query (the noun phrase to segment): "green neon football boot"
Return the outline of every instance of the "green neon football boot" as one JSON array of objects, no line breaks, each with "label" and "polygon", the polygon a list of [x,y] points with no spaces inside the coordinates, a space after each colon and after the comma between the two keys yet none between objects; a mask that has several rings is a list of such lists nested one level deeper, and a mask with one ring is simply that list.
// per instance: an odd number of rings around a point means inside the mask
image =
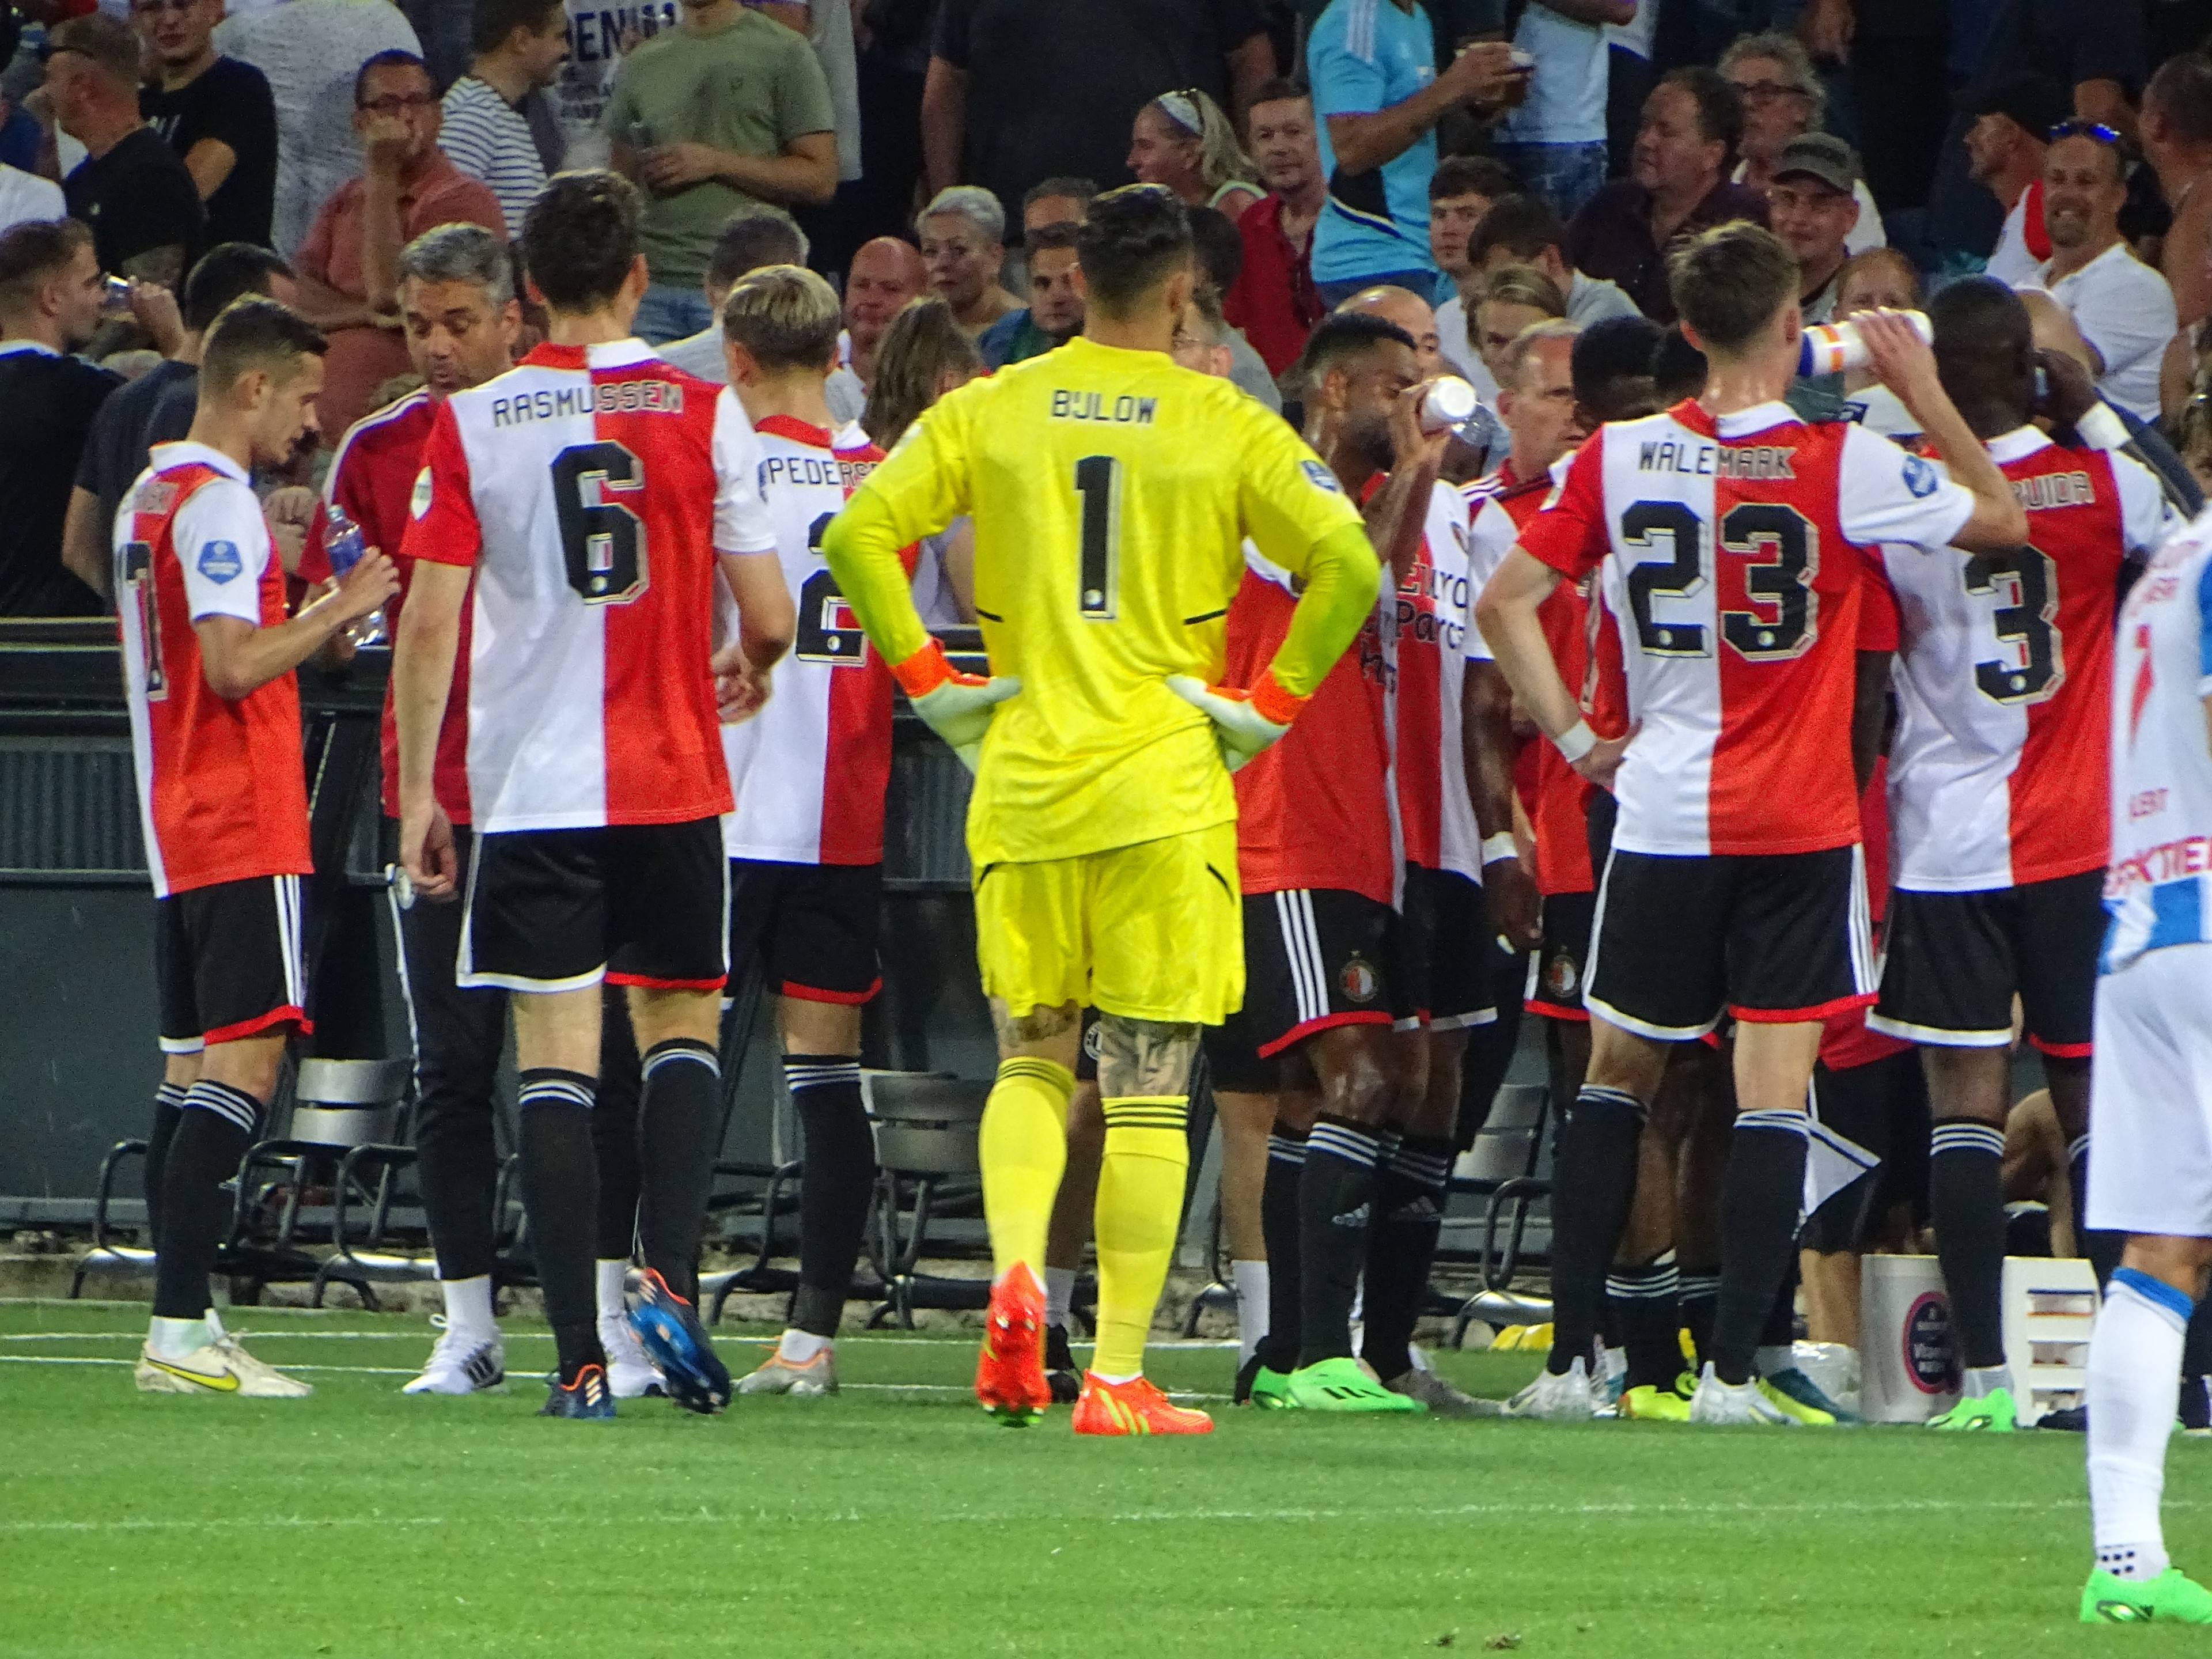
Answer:
[{"label": "green neon football boot", "polygon": [[2124,1580],[2101,1569],[2093,1570],[2081,1596],[2081,1621],[2089,1624],[2156,1622],[2212,1625],[2212,1592],[2171,1566],[2153,1580]]},{"label": "green neon football boot", "polygon": [[1288,1376],[1287,1388],[1292,1405],[1302,1410],[1343,1413],[1419,1413],[1427,1410],[1424,1403],[1387,1389],[1353,1358],[1339,1356],[1298,1369]]},{"label": "green neon football boot", "polygon": [[2017,1426],[2017,1408],[2010,1389],[2000,1387],[1977,1399],[1962,1399],[1949,1410],[1929,1420],[1927,1428],[1941,1431],[2014,1432]]}]

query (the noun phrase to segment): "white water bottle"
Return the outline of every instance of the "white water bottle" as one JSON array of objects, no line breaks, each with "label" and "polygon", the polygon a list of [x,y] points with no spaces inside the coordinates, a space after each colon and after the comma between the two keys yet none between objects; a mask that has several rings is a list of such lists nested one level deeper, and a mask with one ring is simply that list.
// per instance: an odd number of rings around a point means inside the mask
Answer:
[{"label": "white water bottle", "polygon": [[1444,375],[1431,382],[1423,398],[1418,416],[1421,432],[1430,434],[1462,427],[1474,416],[1480,402],[1472,385],[1458,376]]},{"label": "white water bottle", "polygon": [[[1846,372],[1866,367],[1871,357],[1855,319],[1847,319],[1842,322],[1807,326],[1802,334],[1797,371],[1801,377]],[[1924,312],[1907,310],[1885,313],[1902,318],[1911,325],[1923,341],[1932,344],[1932,325]]]}]

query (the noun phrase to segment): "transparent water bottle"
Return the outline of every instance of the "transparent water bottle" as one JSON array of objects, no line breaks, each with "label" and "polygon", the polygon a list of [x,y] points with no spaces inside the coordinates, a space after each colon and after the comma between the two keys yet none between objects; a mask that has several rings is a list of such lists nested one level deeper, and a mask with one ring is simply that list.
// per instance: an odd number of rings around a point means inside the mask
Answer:
[{"label": "transparent water bottle", "polygon": [[[333,576],[342,580],[367,552],[364,532],[341,507],[332,502],[326,509],[324,550]],[[356,647],[384,646],[389,641],[384,611],[381,608],[352,624],[349,635]]]},{"label": "transparent water bottle", "polygon": [[1437,378],[1424,394],[1418,417],[1420,428],[1425,434],[1463,428],[1474,416],[1479,405],[1479,398],[1471,384],[1456,376],[1447,375]]}]

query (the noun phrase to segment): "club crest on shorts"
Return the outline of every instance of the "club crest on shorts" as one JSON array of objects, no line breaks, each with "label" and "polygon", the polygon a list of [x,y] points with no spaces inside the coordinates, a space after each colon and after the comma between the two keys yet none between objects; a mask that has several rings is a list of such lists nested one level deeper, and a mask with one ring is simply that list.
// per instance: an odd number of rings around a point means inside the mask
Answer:
[{"label": "club crest on shorts", "polygon": [[1571,954],[1563,949],[1554,951],[1546,963],[1543,974],[1543,986],[1547,994],[1555,1000],[1565,1000],[1576,994],[1579,988],[1579,977],[1577,964]]},{"label": "club crest on shorts", "polygon": [[1360,954],[1354,952],[1340,972],[1340,987],[1346,1000],[1353,1004],[1363,1006],[1372,1001],[1379,991],[1380,977],[1375,967]]}]

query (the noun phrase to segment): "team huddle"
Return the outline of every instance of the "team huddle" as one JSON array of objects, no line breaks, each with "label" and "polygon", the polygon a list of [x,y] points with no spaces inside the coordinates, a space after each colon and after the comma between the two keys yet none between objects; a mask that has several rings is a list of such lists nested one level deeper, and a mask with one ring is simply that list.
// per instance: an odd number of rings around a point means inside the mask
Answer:
[{"label": "team huddle", "polygon": [[[295,667],[380,610],[394,635],[384,797],[418,1073],[422,1182],[448,1323],[413,1392],[471,1393],[505,1375],[492,1299],[492,1073],[514,1019],[523,1190],[558,1364],[544,1413],[592,1419],[650,1390],[711,1413],[738,1392],[834,1393],[834,1334],[860,1245],[873,1155],[860,1078],[860,1010],[873,994],[894,685],[976,775],[968,825],[981,974],[1000,1048],[979,1144],[994,1273],[975,1393],[1012,1425],[1067,1401],[1081,1435],[1207,1432],[1143,1376],[1186,1188],[1189,1076],[1202,1048],[1224,1134],[1224,1196],[1246,1340],[1235,1393],[1260,1409],[1827,1425],[1841,1415],[1773,1340],[1802,1228],[1814,1115],[1848,1120],[1861,1067],[1920,1048],[1934,1123],[1929,1189],[1966,1376],[1945,1429],[2008,1430],[2017,1412],[2000,1331],[2006,1057],[2017,997],[2099,1229],[2127,1235],[2091,1353],[2090,1466],[2099,1551],[2083,1616],[2212,1620],[2212,1598],[2166,1561],[2156,1510],[2185,1326],[2212,1250],[2212,1079],[2203,816],[2212,811],[2212,541],[2179,524],[2087,380],[2039,350],[2021,298],[1979,278],[1942,289],[1924,319],[1862,314],[1856,342],[1919,438],[1801,419],[1784,403],[1805,344],[1790,254],[1747,223],[1692,238],[1669,264],[1692,369],[1660,385],[1644,324],[1537,324],[1502,359],[1503,464],[1458,484],[1413,337],[1370,307],[1324,319],[1300,359],[1304,436],[1222,379],[1218,303],[1196,287],[1184,210],[1150,185],[1106,193],[1079,234],[1085,335],[945,396],[886,457],[828,411],[839,308],[822,279],[783,265],[742,277],[722,310],[728,389],[692,379],[630,337],[645,279],[635,191],[610,173],[564,173],[537,198],[520,246],[550,337],[516,365],[514,276],[483,233],[444,226],[402,257],[404,313],[429,384],[349,434],[327,492],[371,546],[292,617],[249,480],[311,423],[322,341],[274,301],[240,301],[210,331],[191,439],[156,450],[114,534],[133,728],[156,890],[165,1078],[149,1160],[158,1279],[142,1389],[304,1395],[224,1333],[207,1296],[230,1173],[258,1125],[303,1006],[299,879],[309,872]],[[1525,1009],[1547,1022],[1559,1126],[1553,1242],[1553,1346],[1543,1375],[1501,1407],[1462,1395],[1413,1351],[1455,1157],[1469,1031],[1494,1019],[1500,941],[1531,953]],[[697,1261],[722,1121],[717,1036],[726,983],[758,959],[775,994],[785,1077],[805,1133],[799,1291],[774,1355],[734,1383],[698,1320]],[[916,544],[967,517],[988,675],[957,672],[912,599]],[[1064,1347],[1071,1102],[1103,1119],[1094,1199],[1098,1345],[1079,1378]],[[1682,1212],[1686,1098],[1733,1111],[1711,1227]]]}]

